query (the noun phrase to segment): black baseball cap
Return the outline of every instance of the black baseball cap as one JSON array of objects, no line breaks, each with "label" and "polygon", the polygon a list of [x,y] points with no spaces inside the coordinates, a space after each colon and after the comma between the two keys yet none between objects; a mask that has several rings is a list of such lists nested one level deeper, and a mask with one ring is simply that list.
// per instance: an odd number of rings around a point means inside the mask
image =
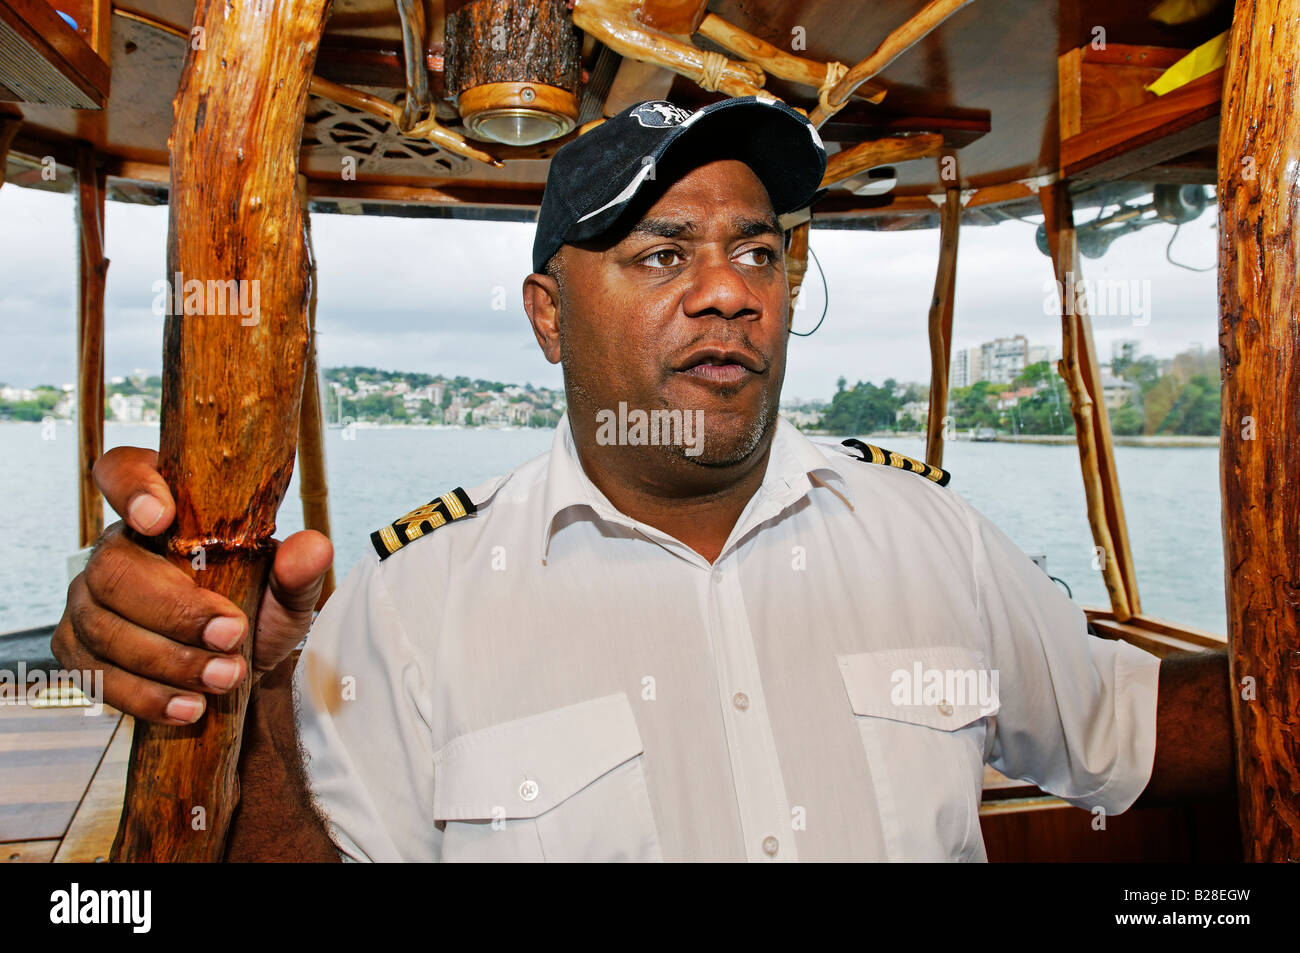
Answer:
[{"label": "black baseball cap", "polygon": [[675,161],[692,156],[682,151],[693,146],[703,159],[734,158],[746,163],[764,184],[778,216],[809,206],[819,190],[828,157],[818,132],[805,116],[776,99],[763,96],[729,98],[691,112],[664,100],[635,104],[559,149],[552,159],[541,205],[533,249],[533,270],[540,273],[561,246],[595,239],[612,228],[670,153]]}]

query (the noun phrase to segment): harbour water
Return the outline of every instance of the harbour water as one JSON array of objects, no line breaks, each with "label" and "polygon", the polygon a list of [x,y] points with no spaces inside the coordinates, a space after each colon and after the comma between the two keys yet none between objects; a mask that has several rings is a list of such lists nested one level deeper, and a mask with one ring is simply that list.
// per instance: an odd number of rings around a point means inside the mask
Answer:
[{"label": "harbour water", "polygon": [[[1115,451],[1144,613],[1222,634],[1225,630],[1224,584],[1217,447],[1122,447]],[[377,429],[328,430],[326,453],[338,577],[369,551],[369,532],[455,486],[472,487],[550,449],[553,431],[409,428]],[[76,431],[71,424],[0,423],[0,534],[0,633],[55,622],[62,612],[67,584],[66,558],[76,549]],[[1078,603],[1105,606],[1107,597],[1095,564],[1075,447],[957,442],[946,446],[944,466],[954,473],[951,487],[987,515],[1026,552],[1046,554],[1049,572],[1069,585]],[[157,446],[157,426],[107,424],[106,446]],[[280,516],[280,536],[303,527],[295,477]],[[924,446],[913,437],[876,441],[901,453],[921,458]],[[118,518],[108,509],[106,523]]]}]

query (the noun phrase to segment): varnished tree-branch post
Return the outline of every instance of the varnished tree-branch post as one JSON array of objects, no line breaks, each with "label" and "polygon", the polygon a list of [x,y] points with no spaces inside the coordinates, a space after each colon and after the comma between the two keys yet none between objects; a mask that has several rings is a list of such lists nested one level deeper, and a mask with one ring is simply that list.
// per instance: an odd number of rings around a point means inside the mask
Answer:
[{"label": "varnished tree-branch post", "polygon": [[1062,356],[1058,368],[1069,393],[1085,493],[1087,514],[1095,545],[1099,550],[1099,568],[1117,621],[1126,621],[1138,612],[1135,581],[1131,585],[1123,567],[1132,565],[1128,551],[1126,530],[1104,402],[1098,407],[1101,394],[1091,340],[1086,300],[1078,290],[1080,265],[1072,202],[1065,181],[1041,187],[1039,194],[1061,302]]},{"label": "varnished tree-branch post", "polygon": [[104,381],[105,289],[109,262],[105,255],[104,229],[106,188],[106,175],[97,163],[94,151],[88,145],[77,152],[78,285],[77,384],[78,478],[78,546],[90,546],[103,531],[103,498],[93,480],[92,471],[95,462],[103,452],[105,386]]},{"label": "varnished tree-branch post", "polygon": [[[165,319],[160,470],[176,498],[176,520],[163,542],[167,557],[194,576],[198,584],[230,597],[254,623],[269,569],[275,518],[292,473],[307,347],[308,262],[304,243],[303,214],[295,182],[309,83],[327,12],[327,0],[268,0],[249,4],[201,0],[194,14],[203,42],[190,45],[174,105],[167,277],[179,287],[182,308]],[[113,850],[114,860],[220,861],[231,816],[238,802],[237,764],[250,682],[224,695],[209,695],[207,711],[195,725],[177,728],[137,722],[121,823]]]},{"label": "varnished tree-branch post", "polygon": [[1294,171],[1300,159],[1300,10],[1294,0],[1238,0],[1224,76],[1218,167],[1219,299],[1222,373],[1221,466],[1227,614],[1239,801],[1245,860],[1300,862],[1300,550],[1300,277],[1296,263],[1300,236],[1300,190]]},{"label": "varnished tree-branch post", "polygon": [[[299,424],[298,460],[299,476],[299,494],[302,506],[304,528],[320,532],[331,538],[328,485],[324,441],[324,427],[317,356],[316,316],[318,297],[318,270],[311,237],[310,213],[307,207],[307,184],[305,176],[299,176],[300,195],[303,200],[305,241],[308,254],[310,290],[308,309],[309,341]],[[324,605],[335,588],[335,573],[332,565],[328,568],[317,604],[318,609]]]},{"label": "varnished tree-branch post", "polygon": [[953,187],[946,190],[940,217],[940,248],[935,285],[929,312],[928,326],[932,368],[927,424],[926,462],[935,467],[942,467],[944,439],[944,419],[947,413],[949,373],[958,245],[962,208],[960,188]]}]

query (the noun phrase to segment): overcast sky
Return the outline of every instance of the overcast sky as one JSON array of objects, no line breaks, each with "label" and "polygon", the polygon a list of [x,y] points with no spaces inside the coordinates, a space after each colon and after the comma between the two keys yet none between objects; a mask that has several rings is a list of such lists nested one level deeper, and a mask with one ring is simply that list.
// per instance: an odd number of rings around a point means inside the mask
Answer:
[{"label": "overcast sky", "polygon": [[[353,364],[559,387],[561,373],[542,358],[523,314],[519,288],[529,266],[533,225],[317,214],[312,223],[320,271],[319,327],[321,365]],[[935,275],[938,230],[886,233],[813,230],[811,244],[826,272],[831,308],[815,336],[791,339],[785,398],[829,399],[838,379],[928,381],[927,310]],[[0,189],[0,382],[16,386],[71,383],[75,378],[75,229],[72,197],[9,186]],[[967,227],[961,234],[954,329],[955,348],[1021,332],[1033,343],[1059,345],[1060,319],[1043,308],[1052,275],[1048,259],[1036,250],[1033,226],[1014,221],[990,228]],[[1102,260],[1084,259],[1084,278],[1132,282],[1145,303],[1144,281],[1150,281],[1149,324],[1143,315],[1093,318],[1099,356],[1108,361],[1114,339],[1136,338],[1142,352],[1166,358],[1194,344],[1217,348],[1215,272],[1194,273],[1167,264],[1164,253],[1173,226],[1161,225],[1117,240]],[[106,365],[109,376],[160,371],[161,319],[152,313],[153,284],[165,274],[166,209],[109,203],[106,226],[108,272]],[[1201,268],[1215,262],[1214,209],[1180,231],[1173,257]],[[810,266],[795,329],[807,330],[816,321],[824,301],[816,264]]]}]

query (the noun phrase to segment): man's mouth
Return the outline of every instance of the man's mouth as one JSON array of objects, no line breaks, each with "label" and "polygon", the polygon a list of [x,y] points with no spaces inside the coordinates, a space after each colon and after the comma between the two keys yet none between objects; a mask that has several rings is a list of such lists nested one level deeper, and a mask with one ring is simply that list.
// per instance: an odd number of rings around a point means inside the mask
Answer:
[{"label": "man's mouth", "polygon": [[764,369],[761,360],[755,356],[742,351],[717,348],[705,348],[694,352],[686,357],[675,370],[700,380],[721,384],[735,384],[743,381],[752,375],[759,373]]}]

